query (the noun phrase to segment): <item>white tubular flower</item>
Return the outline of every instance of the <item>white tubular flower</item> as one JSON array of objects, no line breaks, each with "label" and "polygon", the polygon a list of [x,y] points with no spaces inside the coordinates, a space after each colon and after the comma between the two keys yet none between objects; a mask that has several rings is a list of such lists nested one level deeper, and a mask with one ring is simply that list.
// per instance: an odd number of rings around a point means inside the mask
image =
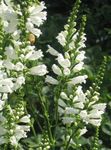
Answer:
[{"label": "white tubular flower", "polygon": [[70,59],[70,56],[68,52],[65,52],[64,54],[65,58]]},{"label": "white tubular flower", "polygon": [[[4,100],[0,100],[0,111],[3,110],[5,103],[5,101]],[[1,133],[0,132],[0,134],[1,134]]]},{"label": "white tubular flower", "polygon": [[55,85],[59,84],[58,80],[57,80],[52,77],[48,75],[47,75],[45,79],[45,82]]},{"label": "white tubular flower", "polygon": [[69,68],[64,68],[63,72],[65,76],[71,75],[70,74],[71,72]]},{"label": "white tubular flower", "polygon": [[73,100],[73,102],[83,102],[84,104],[86,97],[84,93],[83,94],[82,86],[78,86],[77,90],[76,91],[76,95]]},{"label": "white tubular flower", "polygon": [[7,85],[3,85],[5,86],[0,86],[0,92],[3,93],[12,93],[12,89]]},{"label": "white tubular flower", "polygon": [[84,76],[80,76],[72,78],[68,83],[74,85],[79,84],[86,83],[87,75],[82,75]]},{"label": "white tubular flower", "polygon": [[29,18],[28,16],[26,24],[27,30],[28,30],[38,37],[40,36],[41,32],[39,29],[34,27],[35,26],[39,27],[39,26],[43,24],[43,23],[46,19],[47,14],[46,11],[42,11],[46,8],[44,2],[42,2],[38,5],[34,6],[29,6],[28,10],[29,12]]},{"label": "white tubular flower", "polygon": [[41,4],[35,6],[33,5],[34,6],[29,6],[29,10],[28,8],[29,12],[29,16],[30,22],[31,22],[35,25],[39,27],[39,26],[43,24],[43,23],[47,18],[46,19],[47,13],[47,12],[42,10],[46,9],[45,3],[43,2],[39,3]]},{"label": "white tubular flower", "polygon": [[59,106],[66,107],[67,106],[65,102],[61,99],[59,98],[58,102]]},{"label": "white tubular flower", "polygon": [[84,110],[80,112],[80,116],[83,120],[85,122],[88,124],[89,123],[95,126],[100,126],[102,118],[102,114],[104,113],[106,106],[106,104],[102,103],[104,104],[101,103],[99,104],[95,104],[92,106],[92,110],[88,112],[85,110]]},{"label": "white tubular flower", "polygon": [[11,45],[7,47],[6,46],[4,54],[7,56],[7,59],[16,59],[17,57],[17,56],[13,47]]},{"label": "white tubular flower", "polygon": [[25,115],[27,116],[23,116],[20,120],[20,122],[26,123],[30,123],[30,115]]},{"label": "white tubular flower", "polygon": [[82,62],[80,62],[80,63],[74,66],[73,70],[74,72],[78,72],[82,70],[84,67],[83,68],[84,63]]},{"label": "white tubular flower", "polygon": [[86,110],[82,110],[79,115],[80,115],[80,116],[84,123],[85,122],[87,124],[88,124],[89,118],[88,119],[88,114]]},{"label": "white tubular flower", "polygon": [[12,33],[17,30],[17,23],[18,25],[17,15],[15,11],[14,12],[13,8],[6,5],[5,4],[2,0],[2,2],[0,6],[0,17],[2,18],[4,29],[6,33]]},{"label": "white tubular flower", "polygon": [[97,109],[97,110],[101,111],[105,112],[104,111],[106,107],[106,103],[98,103],[100,104],[96,104],[92,106],[93,109]]},{"label": "white tubular flower", "polygon": [[89,123],[95,126],[98,126],[98,128],[101,124],[101,119],[91,119],[90,118]]},{"label": "white tubular flower", "polygon": [[55,64],[53,64],[52,67],[53,72],[57,75],[60,76],[62,76],[62,72],[60,68]]},{"label": "white tubular flower", "polygon": [[34,25],[30,22],[28,21],[26,24],[27,30],[32,33],[36,36],[39,37],[42,33],[40,29],[34,27]]},{"label": "white tubular flower", "polygon": [[74,122],[75,122],[75,118],[73,117],[63,117],[62,120],[63,124],[70,124]]},{"label": "white tubular flower", "polygon": [[14,64],[9,60],[4,60],[3,62],[3,66],[8,69],[11,70],[15,69],[14,68]]},{"label": "white tubular flower", "polygon": [[30,70],[30,74],[34,75],[43,76],[47,73],[48,73],[46,65],[42,64],[44,65],[39,65],[31,68]]},{"label": "white tubular flower", "polygon": [[80,132],[79,136],[81,136],[85,134],[88,130],[87,130],[85,126],[84,128],[80,130]]},{"label": "white tubular flower", "polygon": [[60,65],[64,68],[67,68],[71,66],[71,64],[70,60],[66,58],[67,59],[64,58],[62,54],[58,54],[58,56],[57,60]]},{"label": "white tubular flower", "polygon": [[65,92],[61,92],[60,96],[61,96],[62,99],[69,100],[69,99],[66,93]]},{"label": "white tubular flower", "polygon": [[67,31],[61,31],[56,38],[61,45],[64,46],[65,46],[66,42],[66,37],[68,33]]},{"label": "white tubular flower", "polygon": [[29,52],[25,57],[25,59],[32,60],[37,60],[43,57],[43,52],[40,50],[37,51],[33,50]]},{"label": "white tubular flower", "polygon": [[13,89],[15,91],[20,88],[24,83],[25,85],[25,77],[24,76],[20,76],[16,79],[16,83],[15,81]]},{"label": "white tubular flower", "polygon": [[14,85],[11,78],[6,78],[8,79],[1,79],[0,82],[0,92],[3,93],[12,93],[12,89]]},{"label": "white tubular flower", "polygon": [[54,48],[49,45],[48,44],[48,48],[47,52],[54,56],[58,56],[59,52],[57,52]]},{"label": "white tubular flower", "polygon": [[2,95],[2,100],[5,101],[8,99],[8,95],[9,94],[5,93],[3,94]]},{"label": "white tubular flower", "polygon": [[13,39],[17,41],[18,40],[20,39],[21,30],[16,30],[12,35]]},{"label": "white tubular flower", "polygon": [[80,51],[75,60],[77,62],[81,62],[86,58],[85,55],[85,51]]},{"label": "white tubular flower", "polygon": [[69,114],[67,115],[72,114],[77,114],[78,113],[78,109],[71,107],[66,107],[65,110],[65,114]]},{"label": "white tubular flower", "polygon": [[90,111],[88,116],[91,120],[91,118],[94,119],[101,119],[101,115],[105,112],[104,111],[100,111],[96,109],[94,109]]},{"label": "white tubular flower", "polygon": [[24,67],[24,66],[21,62],[17,62],[14,68],[16,71],[23,71]]},{"label": "white tubular flower", "polygon": [[29,130],[30,132],[30,126],[26,125],[16,125],[14,137],[15,135],[17,142],[21,139],[24,138],[28,137],[27,136],[26,132],[27,133]]}]

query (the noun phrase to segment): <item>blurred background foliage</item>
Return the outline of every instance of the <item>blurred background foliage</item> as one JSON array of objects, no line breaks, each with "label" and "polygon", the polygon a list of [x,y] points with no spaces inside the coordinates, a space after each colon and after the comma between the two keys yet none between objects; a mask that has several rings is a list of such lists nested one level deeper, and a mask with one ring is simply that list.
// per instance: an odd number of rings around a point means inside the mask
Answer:
[{"label": "blurred background foliage", "polygon": [[[87,20],[86,33],[87,37],[86,48],[85,48],[87,56],[86,63],[86,69],[87,73],[89,76],[88,87],[92,81],[93,82],[94,79],[98,69],[103,59],[103,55],[108,56],[109,59],[105,75],[104,81],[101,88],[101,101],[107,103],[107,107],[106,112],[103,119],[102,125],[100,131],[100,140],[101,150],[111,150],[111,57],[110,59],[111,51],[111,0],[82,0],[82,2],[79,14],[77,19],[79,23],[79,21],[82,15],[85,14],[87,15]],[[67,19],[70,14],[72,8],[75,1],[76,0],[45,0],[45,1],[47,8],[48,14],[48,18],[46,22],[42,27],[43,34],[40,39],[37,40],[37,46],[40,48],[44,49],[44,53],[47,49],[47,44],[51,45],[59,51],[61,51],[60,45],[58,44],[56,39],[55,38],[61,30],[63,30],[64,25],[67,23]],[[91,131],[89,135],[86,135],[85,140],[83,140],[83,145],[87,145],[87,147],[90,147],[90,141],[92,140],[92,136],[95,136],[91,128]],[[52,61],[53,61],[53,57],[52,60],[46,59],[46,63],[49,64],[51,60]],[[45,52],[46,57],[48,55]]]}]

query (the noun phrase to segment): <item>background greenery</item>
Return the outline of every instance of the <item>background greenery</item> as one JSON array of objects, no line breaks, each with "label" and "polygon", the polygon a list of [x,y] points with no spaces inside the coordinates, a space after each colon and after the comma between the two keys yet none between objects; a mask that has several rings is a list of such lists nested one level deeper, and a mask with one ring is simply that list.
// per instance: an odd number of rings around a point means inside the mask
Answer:
[{"label": "background greenery", "polygon": [[[100,140],[101,148],[102,150],[106,150],[111,149],[111,61],[110,57],[111,53],[111,0],[82,0],[82,2],[79,14],[78,21],[80,20],[82,14],[86,14],[87,15],[87,19],[86,34],[87,35],[86,50],[87,57],[86,62],[86,70],[89,76],[88,87],[92,81],[93,82],[94,78],[99,67],[102,61],[104,55],[108,56],[109,60],[106,71],[104,81],[101,88],[101,101],[102,101],[107,103],[107,107],[106,112],[103,119],[102,125],[100,131]],[[60,47],[59,47],[55,38],[62,29],[63,31],[63,27],[66,22],[71,10],[75,0],[45,0],[45,1],[47,8],[48,14],[48,18],[43,27],[42,25],[43,34],[39,40],[37,42],[37,46],[40,47],[46,51],[47,49],[46,45],[48,44],[52,45],[53,42],[54,47],[60,51]],[[83,138],[83,145],[90,145],[90,141],[92,140],[93,129],[87,134],[86,133],[85,141]],[[54,60],[50,60],[48,61],[52,61]]]}]

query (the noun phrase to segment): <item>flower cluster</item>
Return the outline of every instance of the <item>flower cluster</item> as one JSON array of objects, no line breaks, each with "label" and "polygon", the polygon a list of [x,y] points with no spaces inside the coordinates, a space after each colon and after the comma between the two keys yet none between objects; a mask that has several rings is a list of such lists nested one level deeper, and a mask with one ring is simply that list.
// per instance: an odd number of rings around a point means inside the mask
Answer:
[{"label": "flower cluster", "polygon": [[[64,26],[64,31],[60,32],[56,38],[62,47],[65,52],[61,53],[59,52],[49,45],[48,46],[48,50],[46,51],[55,57],[55,62],[52,66],[52,70],[54,74],[54,78],[52,75],[47,75],[45,81],[47,83],[49,83],[49,86],[55,86],[54,89],[54,99],[56,104],[57,102],[56,108],[57,106],[56,113],[56,122],[58,118],[58,114],[59,116],[59,122],[61,119],[63,126],[66,125],[66,130],[65,128],[64,134],[67,133],[68,137],[60,138],[64,141],[67,141],[66,148],[67,150],[70,144],[77,148],[76,144],[73,140],[73,134],[78,135],[78,138],[79,137],[87,132],[87,125],[90,124],[94,125],[95,127],[99,127],[101,124],[102,119],[102,115],[104,112],[107,104],[99,102],[99,91],[94,88],[99,86],[100,84],[99,83],[93,84],[94,87],[92,87],[91,86],[87,92],[84,92],[82,87],[83,83],[85,84],[88,76],[84,73],[84,60],[86,59],[84,50],[85,46],[86,36],[84,32],[85,25],[86,21],[86,16],[82,16],[82,21],[80,25],[80,29],[77,31],[75,27],[76,27],[76,23],[75,19],[77,18],[76,13],[74,13],[78,8],[80,1],[77,1],[76,7],[74,7],[73,12],[70,17],[68,21],[68,24]],[[100,82],[101,82],[103,78],[102,77],[104,73],[103,69],[101,76]],[[77,128],[76,132],[75,128]],[[75,133],[72,132],[74,131]]]},{"label": "flower cluster", "polygon": [[[101,125],[102,117],[106,107],[106,103],[101,103],[99,99],[100,96],[99,91],[100,85],[102,81],[105,70],[106,60],[104,60],[103,64],[98,74],[94,84],[85,93],[83,86],[85,84],[88,77],[84,70],[85,69],[84,60],[86,59],[84,47],[85,48],[86,35],[85,32],[86,16],[84,15],[81,20],[81,23],[78,25],[79,29],[76,29],[76,21],[78,10],[80,6],[80,0],[77,0],[67,23],[64,27],[64,31],[61,31],[56,38],[63,50],[62,52],[56,50],[49,44],[47,52],[55,58],[54,62],[48,70],[47,67],[44,63],[43,60],[44,55],[41,49],[37,49],[34,45],[35,41],[42,33],[40,26],[43,24],[47,17],[46,7],[44,2],[38,2],[38,0],[15,1],[13,0],[1,0],[0,3],[0,145],[8,146],[16,150],[20,147],[19,143],[23,138],[27,138],[27,133],[32,127],[32,131],[35,137],[36,144],[36,149],[43,149],[43,150],[61,147],[61,150],[63,149],[67,150],[70,146],[76,149],[80,149],[80,144],[77,142],[79,138],[87,132],[87,125],[90,124],[98,127]],[[37,121],[37,126],[41,131],[39,132],[34,129],[34,125]],[[35,117],[33,121],[29,112]],[[41,108],[36,109],[36,103]],[[31,102],[32,99],[37,100],[36,102]],[[29,93],[32,94],[31,101],[30,98]],[[27,144],[29,150],[31,146]],[[51,72],[47,71],[51,70]]]},{"label": "flower cluster", "polygon": [[3,144],[10,144],[14,146],[15,147],[19,146],[18,145],[19,140],[22,138],[26,138],[27,136],[27,132],[30,131],[30,115],[25,115],[24,112],[24,106],[21,102],[19,105],[15,106],[15,109],[13,109],[9,106],[11,105],[6,105],[6,107],[4,107],[2,111],[4,111],[0,113],[0,123],[1,121],[0,128],[0,145]]},{"label": "flower cluster", "polygon": [[11,95],[16,92],[21,95],[20,90],[21,89],[23,89],[23,85],[25,85],[26,77],[32,75],[43,76],[48,72],[47,69],[46,65],[43,64],[41,60],[44,55],[41,49],[37,50],[35,46],[32,45],[31,34],[35,40],[35,36],[39,37],[42,33],[40,29],[39,28],[43,23],[46,18],[47,13],[43,10],[46,8],[44,2],[39,3],[32,3],[25,8],[25,5],[24,8],[28,12],[24,12],[23,7],[18,2],[17,7],[13,6],[15,5],[14,1],[10,1],[2,0],[0,4],[0,38],[1,36],[0,43],[1,54],[0,57],[0,93],[1,97],[0,104],[0,112],[1,110],[0,117],[1,115],[0,126],[1,131],[0,138],[0,145],[3,144],[7,144],[9,143],[14,146],[17,146],[20,139],[23,138],[27,137],[27,132],[30,131],[30,115],[27,115],[25,111],[25,105],[21,105],[20,107],[14,106],[16,108],[13,108],[13,104],[11,103],[10,102]]}]

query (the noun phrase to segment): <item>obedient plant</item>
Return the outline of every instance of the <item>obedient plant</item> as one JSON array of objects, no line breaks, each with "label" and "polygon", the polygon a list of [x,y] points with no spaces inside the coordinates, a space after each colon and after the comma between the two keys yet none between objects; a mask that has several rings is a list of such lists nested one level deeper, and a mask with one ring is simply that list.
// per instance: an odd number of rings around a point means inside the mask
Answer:
[{"label": "obedient plant", "polygon": [[[45,57],[42,50],[35,47],[34,44],[42,33],[40,26],[43,24],[47,17],[46,7],[44,2],[40,2],[37,0],[23,0],[25,1],[18,0],[16,1],[12,0],[1,0],[0,3],[0,141],[1,149],[5,150],[12,149],[18,150],[27,149],[35,149],[39,150],[58,149],[62,150],[75,149],[77,150],[82,148],[81,138],[88,130],[87,128],[89,124],[97,129],[97,133],[95,135],[95,140],[93,142],[93,149],[98,149],[99,131],[99,126],[101,125],[102,117],[106,107],[106,104],[100,102],[100,96],[99,91],[103,78],[107,61],[106,56],[98,72],[98,74],[92,86],[86,91],[83,88],[83,84],[85,84],[88,77],[85,72],[84,61],[86,58],[84,48],[85,48],[86,34],[85,35],[86,16],[83,15],[78,29],[76,29],[77,23],[77,16],[80,5],[80,0],[77,0],[74,6],[67,23],[64,27],[64,30],[60,32],[56,38],[60,45],[62,52],[54,49],[51,45],[47,45],[48,49],[45,53],[49,53],[49,60],[52,56],[54,59],[53,64],[49,64],[50,68],[47,67],[45,63]],[[33,144],[30,144],[33,138]]]}]

